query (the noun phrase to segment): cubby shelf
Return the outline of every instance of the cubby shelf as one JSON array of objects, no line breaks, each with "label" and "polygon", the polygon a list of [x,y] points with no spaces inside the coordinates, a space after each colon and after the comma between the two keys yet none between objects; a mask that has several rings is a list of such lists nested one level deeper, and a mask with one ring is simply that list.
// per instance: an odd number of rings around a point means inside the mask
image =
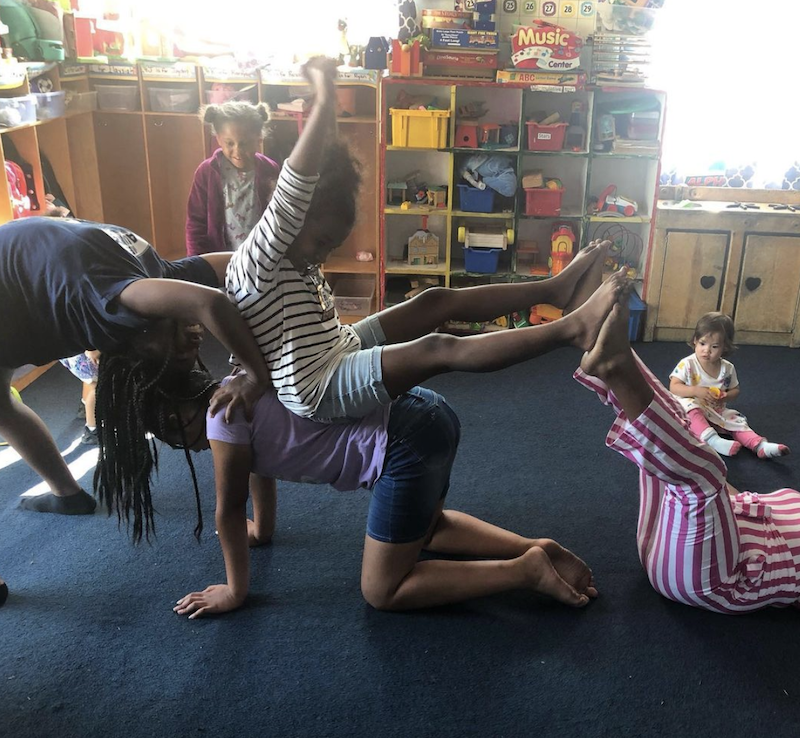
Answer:
[{"label": "cubby shelf", "polygon": [[[665,93],[642,88],[613,88],[593,87],[560,93],[494,82],[450,79],[385,77],[382,82],[381,149],[381,233],[382,293],[385,298],[387,277],[422,275],[437,277],[439,285],[454,287],[496,281],[531,281],[545,278],[539,273],[526,273],[533,265],[540,269],[548,264],[552,231],[559,223],[568,224],[574,233],[576,249],[601,236],[621,241],[622,257],[632,262],[641,273],[645,270],[655,208]],[[518,183],[514,197],[495,196],[492,213],[463,210],[460,169],[466,158],[475,154],[509,157]],[[431,116],[431,135],[435,126],[446,125],[446,137],[439,138],[437,147],[403,146],[393,139],[395,128],[390,110],[401,91],[433,101],[436,109],[449,111],[446,123]],[[555,150],[529,150],[529,119],[541,120],[539,113],[559,112],[561,121],[569,121],[573,101],[581,104],[585,134],[583,145]],[[623,129],[616,132],[625,138],[633,119],[629,110],[659,110],[657,138],[640,143],[628,142],[627,147],[646,151],[621,152],[598,150],[596,123],[607,122],[610,115]],[[483,102],[484,112],[477,124],[492,123],[516,131],[517,146],[454,147],[460,111]],[[467,271],[459,232],[464,226],[501,235],[512,229],[514,237],[504,244],[495,272],[486,274]],[[413,173],[415,182],[448,187],[447,208],[400,207],[397,198],[390,205],[388,184],[402,182]],[[539,169],[546,179],[560,179],[564,190],[559,215],[527,214],[542,201],[531,201],[521,187],[522,176]],[[403,259],[406,242],[427,216],[427,228],[439,237],[440,251],[436,265],[408,266]],[[637,215],[626,217],[597,214],[594,203],[613,184],[620,196],[637,203]],[[406,140],[417,145],[429,135],[423,129]],[[398,132],[405,134],[405,120],[396,120]]]}]

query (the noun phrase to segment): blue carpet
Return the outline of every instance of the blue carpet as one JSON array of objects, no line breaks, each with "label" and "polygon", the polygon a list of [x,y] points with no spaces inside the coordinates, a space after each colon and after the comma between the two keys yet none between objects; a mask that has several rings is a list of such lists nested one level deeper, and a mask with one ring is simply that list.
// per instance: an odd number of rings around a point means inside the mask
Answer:
[{"label": "blue carpet", "polygon": [[[199,545],[192,536],[195,515],[191,485],[181,452],[164,451],[157,489],[157,540],[134,548],[112,517],[67,518],[19,512],[16,497],[39,481],[22,463],[0,470],[0,574],[9,584],[12,596],[0,612],[0,737],[287,736],[509,736],[797,736],[800,723],[800,645],[797,610],[771,610],[739,617],[712,614],[669,602],[652,591],[638,561],[634,540],[637,502],[635,468],[602,446],[611,413],[569,378],[579,352],[564,349],[530,364],[488,376],[452,375],[428,383],[447,397],[463,421],[463,439],[452,483],[449,505],[525,534],[552,536],[584,557],[594,569],[602,597],[583,611],[573,611],[519,592],[413,614],[386,614],[373,611],[359,596],[359,574],[368,492],[340,493],[304,485],[280,485],[278,533],[273,547],[253,552],[252,594],[244,608],[223,618],[188,622],[170,611],[179,596],[224,578],[222,558],[213,531],[212,459],[197,456],[207,529]],[[749,415],[755,429],[794,448],[796,455],[773,462],[758,461],[745,450],[729,464],[732,483],[759,493],[798,483],[800,399],[796,389],[800,351],[745,346],[734,358],[744,387],[737,408]],[[81,389],[67,371],[56,366],[22,395],[44,417],[62,449],[81,434],[82,423],[74,417]],[[688,349],[677,344],[641,344],[638,351],[662,379]]]}]

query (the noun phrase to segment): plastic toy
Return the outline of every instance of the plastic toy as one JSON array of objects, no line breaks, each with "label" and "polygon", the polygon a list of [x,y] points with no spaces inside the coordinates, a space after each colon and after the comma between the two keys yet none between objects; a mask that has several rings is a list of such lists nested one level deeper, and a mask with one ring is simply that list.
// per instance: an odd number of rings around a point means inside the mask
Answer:
[{"label": "plastic toy", "polygon": [[549,259],[551,275],[554,276],[562,271],[566,266],[572,260],[575,241],[575,236],[571,227],[566,224],[557,224],[554,228],[551,238],[551,255]]},{"label": "plastic toy", "polygon": [[617,188],[615,184],[610,184],[599,194],[595,207],[597,213],[608,215],[613,215],[619,217],[630,217],[635,216],[638,210],[638,205],[635,200],[617,194]]},{"label": "plastic toy", "polygon": [[497,248],[505,250],[509,244],[513,244],[515,236],[514,230],[501,227],[491,226],[460,226],[458,229],[458,241],[469,248]]}]

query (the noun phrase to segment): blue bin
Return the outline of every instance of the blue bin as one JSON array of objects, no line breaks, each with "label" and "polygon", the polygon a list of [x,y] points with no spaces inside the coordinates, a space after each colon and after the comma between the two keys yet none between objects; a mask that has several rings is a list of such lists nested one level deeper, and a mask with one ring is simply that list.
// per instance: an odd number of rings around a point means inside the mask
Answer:
[{"label": "blue bin", "polygon": [[640,340],[641,334],[643,327],[646,310],[646,305],[635,292],[630,292],[628,304],[630,310],[629,327],[629,339],[631,342]]},{"label": "blue bin", "polygon": [[488,187],[483,190],[466,185],[459,184],[458,186],[460,201],[460,208],[462,211],[488,213],[492,212],[494,203],[494,190]]},{"label": "blue bin", "polygon": [[502,249],[498,248],[478,248],[464,247],[465,261],[465,271],[475,273],[492,274],[497,272],[499,256]]}]

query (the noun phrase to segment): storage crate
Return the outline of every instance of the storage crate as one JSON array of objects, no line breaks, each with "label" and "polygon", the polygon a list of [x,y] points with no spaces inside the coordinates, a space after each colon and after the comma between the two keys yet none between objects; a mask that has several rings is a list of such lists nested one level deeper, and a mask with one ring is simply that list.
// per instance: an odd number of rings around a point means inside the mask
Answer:
[{"label": "storage crate", "polygon": [[528,150],[535,151],[557,151],[562,149],[564,143],[567,123],[558,123],[546,125],[541,125],[533,121],[527,121]]},{"label": "storage crate", "polygon": [[644,322],[644,318],[646,311],[646,305],[636,293],[632,291],[629,296],[628,304],[630,312],[629,323],[629,333],[628,337],[630,341],[636,341],[640,340]]},{"label": "storage crate", "polygon": [[333,290],[334,304],[339,315],[351,315],[366,316],[370,314],[372,301],[375,289],[375,280],[359,279],[341,279],[335,283]]},{"label": "storage crate", "polygon": [[562,199],[565,189],[552,189],[546,187],[542,188],[532,188],[524,190],[526,195],[525,214],[527,215],[548,217],[549,216],[560,216]]},{"label": "storage crate", "polygon": [[33,93],[36,100],[36,116],[38,120],[46,120],[64,116],[66,112],[65,91],[54,91],[45,93]]},{"label": "storage crate", "polygon": [[483,190],[467,185],[458,184],[460,207],[462,211],[487,213],[492,212],[494,203],[494,190],[488,187]]},{"label": "storage crate", "polygon": [[35,122],[36,118],[36,100],[34,96],[30,94],[29,95],[5,98],[0,98],[0,126],[5,127],[10,127]]},{"label": "storage crate", "polygon": [[478,248],[464,247],[465,263],[465,270],[468,272],[490,274],[497,272],[499,257],[502,249],[496,248]]},{"label": "storage crate", "polygon": [[97,109],[97,91],[81,92],[76,92],[68,91],[66,95],[66,108],[68,112],[73,113],[88,112]]},{"label": "storage crate", "polygon": [[427,148],[443,148],[447,146],[447,135],[448,121],[450,114],[450,110],[422,110],[390,109],[392,120],[392,145],[400,147]]},{"label": "storage crate", "polygon": [[155,112],[193,113],[197,112],[199,105],[199,99],[197,90],[192,88],[178,88],[152,87],[148,90],[151,110]]},{"label": "storage crate", "polygon": [[135,111],[139,109],[139,91],[137,86],[133,85],[98,85],[94,85],[97,93],[97,105],[100,110],[125,111]]}]

